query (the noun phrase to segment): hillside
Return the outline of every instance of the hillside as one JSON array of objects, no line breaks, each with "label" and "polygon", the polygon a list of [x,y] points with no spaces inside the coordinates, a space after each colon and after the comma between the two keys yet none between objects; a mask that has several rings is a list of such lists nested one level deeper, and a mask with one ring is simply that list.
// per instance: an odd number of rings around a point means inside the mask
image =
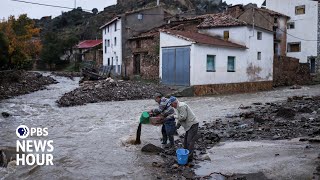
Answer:
[{"label": "hillside", "polygon": [[[118,0],[118,4],[104,8],[104,10],[96,14],[89,12],[85,12],[80,8],[72,10],[71,11],[62,13],[60,16],[50,19],[43,18],[40,20],[36,20],[37,26],[41,28],[42,35],[48,32],[53,32],[58,34],[58,36],[63,38],[72,35],[77,36],[79,40],[101,38],[101,33],[99,27],[110,20],[116,15],[124,13],[130,11],[147,7],[151,7],[156,5],[156,0]],[[184,12],[195,10],[196,14],[213,13],[221,12],[228,6],[224,1],[222,4],[222,0],[160,0],[161,4],[169,11],[174,14],[178,14]]]}]

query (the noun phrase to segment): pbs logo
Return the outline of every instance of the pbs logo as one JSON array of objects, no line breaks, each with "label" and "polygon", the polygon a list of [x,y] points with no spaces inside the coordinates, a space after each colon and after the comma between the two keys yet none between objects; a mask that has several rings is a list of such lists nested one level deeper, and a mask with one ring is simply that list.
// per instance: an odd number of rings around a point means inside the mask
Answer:
[{"label": "pbs logo", "polygon": [[19,125],[21,126],[18,126],[16,130],[16,134],[19,138],[24,139],[28,137],[29,135],[29,129],[28,127],[24,125]]}]

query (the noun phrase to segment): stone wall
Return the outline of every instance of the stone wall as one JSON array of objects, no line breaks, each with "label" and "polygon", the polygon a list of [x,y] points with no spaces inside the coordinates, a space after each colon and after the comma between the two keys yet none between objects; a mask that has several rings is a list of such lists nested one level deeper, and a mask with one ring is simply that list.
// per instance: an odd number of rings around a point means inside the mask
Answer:
[{"label": "stone wall", "polygon": [[214,95],[223,94],[242,93],[252,92],[259,91],[271,90],[273,86],[273,82],[271,81],[263,81],[261,82],[251,82],[237,83],[221,84],[203,85],[199,85],[193,86],[195,96]]},{"label": "stone wall", "polygon": [[[157,34],[152,37],[148,38],[138,38],[130,41],[129,47],[132,51],[132,55],[129,60],[128,58],[128,63],[126,64],[127,74],[130,78],[132,78],[137,75],[138,75],[143,79],[150,79],[154,80],[159,78],[159,35]],[[135,55],[140,55],[140,74],[135,74],[134,69],[134,56],[137,56]],[[139,41],[140,43],[140,47],[137,47],[137,42]]]},{"label": "stone wall", "polygon": [[299,63],[299,59],[283,56],[278,56],[280,57],[275,57],[274,61],[273,76],[273,85],[276,86],[288,86],[296,84],[303,85],[309,84],[311,82],[310,69],[310,68],[308,63]]}]

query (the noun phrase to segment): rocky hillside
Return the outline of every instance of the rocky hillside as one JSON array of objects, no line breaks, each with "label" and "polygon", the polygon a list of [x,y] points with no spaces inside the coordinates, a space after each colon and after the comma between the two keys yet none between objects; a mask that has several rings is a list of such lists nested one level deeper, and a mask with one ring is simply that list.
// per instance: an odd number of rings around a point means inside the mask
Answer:
[{"label": "rocky hillside", "polygon": [[[99,27],[110,20],[116,15],[124,13],[130,11],[147,7],[156,6],[156,0],[118,0],[118,4],[111,6],[105,8],[104,11],[97,13],[83,11],[81,8],[75,9],[71,11],[62,13],[63,14],[52,19],[48,18],[43,18],[36,21],[37,26],[42,29],[42,34],[45,34],[47,32],[54,32],[59,34],[59,37],[67,37],[71,35],[76,35],[80,40],[101,38],[101,33]],[[161,5],[162,5],[172,13],[176,14],[193,10],[198,14],[222,12],[228,5],[220,0],[160,0]]]}]

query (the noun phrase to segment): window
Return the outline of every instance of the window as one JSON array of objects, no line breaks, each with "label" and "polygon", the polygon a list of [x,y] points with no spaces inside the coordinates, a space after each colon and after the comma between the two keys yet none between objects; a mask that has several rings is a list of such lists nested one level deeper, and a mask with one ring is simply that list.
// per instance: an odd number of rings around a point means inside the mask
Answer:
[{"label": "window", "polygon": [[108,58],[108,66],[110,66],[110,58]]},{"label": "window", "polygon": [[229,38],[229,31],[224,31],[224,40],[228,40]]},{"label": "window", "polygon": [[287,29],[294,29],[295,27],[295,22],[288,22],[287,25]]},{"label": "window", "polygon": [[257,52],[257,59],[260,60],[261,60],[261,52]]},{"label": "window", "polygon": [[215,55],[207,55],[207,64],[206,71],[209,72],[215,72]]},{"label": "window", "polygon": [[107,52],[107,40],[105,39],[104,47],[105,49],[105,55]]},{"label": "window", "polygon": [[107,47],[110,47],[110,40],[107,40]]},{"label": "window", "polygon": [[287,49],[288,47],[287,51],[290,52],[300,52],[301,50],[301,42],[295,42],[291,43],[288,43]]},{"label": "window", "polygon": [[275,24],[278,23],[278,17],[277,19],[275,16],[274,21]]},{"label": "window", "polygon": [[258,30],[257,34],[257,38],[258,40],[262,40],[262,32],[259,32]]},{"label": "window", "polygon": [[118,45],[117,44],[117,39],[118,38],[114,37],[114,46]]},{"label": "window", "polygon": [[104,30],[104,34],[106,34],[106,27]]},{"label": "window", "polygon": [[115,21],[114,31],[117,31],[117,21]]},{"label": "window", "polygon": [[109,26],[107,26],[107,30],[109,34]]},{"label": "window", "polygon": [[295,9],[295,14],[298,15],[305,14],[305,5],[300,5],[302,6],[296,6]]},{"label": "window", "polygon": [[141,42],[142,41],[138,40],[136,42],[136,48],[141,48]]},{"label": "window", "polygon": [[233,56],[228,56],[228,60],[227,69],[228,72],[235,72],[235,57]]}]

